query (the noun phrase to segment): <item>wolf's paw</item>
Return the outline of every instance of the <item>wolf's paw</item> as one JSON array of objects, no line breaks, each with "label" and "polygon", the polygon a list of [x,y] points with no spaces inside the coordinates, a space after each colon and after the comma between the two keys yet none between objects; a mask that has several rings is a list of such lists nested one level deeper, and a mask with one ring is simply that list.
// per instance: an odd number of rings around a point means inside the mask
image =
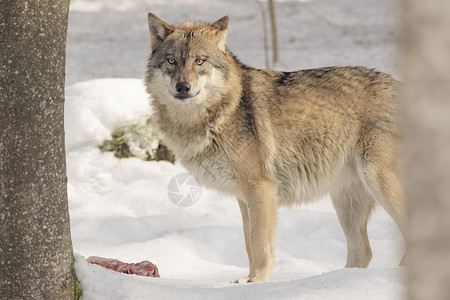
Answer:
[{"label": "wolf's paw", "polygon": [[236,283],[240,284],[245,283],[252,282],[250,278],[248,277],[242,277],[240,278],[239,278],[235,280],[231,281],[231,283]]},{"label": "wolf's paw", "polygon": [[242,277],[235,280],[230,283],[240,283],[238,284],[246,283],[261,282],[265,280],[264,278],[259,278],[256,276],[254,277]]}]

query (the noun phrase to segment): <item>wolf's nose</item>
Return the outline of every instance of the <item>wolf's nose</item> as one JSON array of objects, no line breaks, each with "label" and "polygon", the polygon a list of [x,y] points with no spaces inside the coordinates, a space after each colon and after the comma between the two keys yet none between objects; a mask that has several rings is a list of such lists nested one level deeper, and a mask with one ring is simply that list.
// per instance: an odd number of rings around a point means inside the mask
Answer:
[{"label": "wolf's nose", "polygon": [[178,94],[181,95],[188,95],[191,89],[191,86],[189,82],[184,81],[182,82],[178,82],[175,87]]}]

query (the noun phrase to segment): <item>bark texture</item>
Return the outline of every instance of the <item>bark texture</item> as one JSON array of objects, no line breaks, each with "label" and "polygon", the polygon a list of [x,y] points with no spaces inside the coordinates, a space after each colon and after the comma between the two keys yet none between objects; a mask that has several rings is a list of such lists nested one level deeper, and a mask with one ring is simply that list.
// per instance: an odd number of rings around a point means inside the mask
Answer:
[{"label": "bark texture", "polygon": [[27,1],[23,0],[7,1],[1,0],[0,5],[0,181],[0,293],[2,299],[73,299],[72,260],[72,249],[68,210],[64,139],[64,109],[65,47],[68,17],[69,0],[43,0]]},{"label": "bark texture", "polygon": [[405,182],[409,214],[407,243],[408,247],[407,265],[408,263],[409,299],[445,300],[450,299],[450,157],[450,25],[450,0],[402,0],[403,17],[402,42],[402,52],[405,82],[404,103],[406,122],[406,165]]}]

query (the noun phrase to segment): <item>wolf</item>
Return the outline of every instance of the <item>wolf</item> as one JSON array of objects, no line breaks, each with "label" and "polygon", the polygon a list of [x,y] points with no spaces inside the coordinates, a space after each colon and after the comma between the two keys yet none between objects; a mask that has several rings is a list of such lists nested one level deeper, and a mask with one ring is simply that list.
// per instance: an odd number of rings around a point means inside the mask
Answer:
[{"label": "wolf", "polygon": [[162,140],[184,167],[206,186],[236,197],[242,216],[245,244],[249,262],[249,274],[234,282],[258,282],[268,279],[274,262],[274,239],[276,228],[278,206],[291,206],[310,202],[329,193],[347,241],[347,259],[345,267],[367,267],[372,257],[367,231],[367,223],[375,205],[379,203],[395,221],[403,233],[405,221],[405,206],[400,174],[399,160],[401,127],[398,98],[399,83],[390,76],[375,70],[361,67],[328,67],[290,72],[254,69],[240,62],[225,46],[230,17],[224,17],[213,23],[186,23],[170,25],[149,12],[148,19],[151,44],[151,52],[144,79],[153,112],[153,120]]}]

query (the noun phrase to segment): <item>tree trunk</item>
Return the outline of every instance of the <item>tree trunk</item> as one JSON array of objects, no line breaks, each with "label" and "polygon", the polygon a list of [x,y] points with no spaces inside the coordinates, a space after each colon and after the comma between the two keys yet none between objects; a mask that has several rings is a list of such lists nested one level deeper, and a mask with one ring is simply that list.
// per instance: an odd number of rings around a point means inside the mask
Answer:
[{"label": "tree trunk", "polygon": [[265,55],[265,65],[268,70],[270,68],[269,53],[268,30],[267,32],[267,30],[266,11],[264,7],[264,5],[261,0],[258,0],[256,1],[259,7],[261,14],[262,18],[263,34],[264,51]]},{"label": "tree trunk", "polygon": [[405,183],[409,215],[407,241],[408,248],[407,261],[408,267],[409,299],[445,300],[450,299],[450,161],[450,36],[450,2],[446,0],[402,0],[403,16],[403,36],[402,44],[405,84],[404,103],[406,122],[406,179]]},{"label": "tree trunk", "polygon": [[277,33],[277,29],[275,15],[275,11],[274,7],[273,0],[269,0],[269,12],[271,24],[272,47],[273,55],[273,59],[272,61],[274,65],[278,62],[278,48]]},{"label": "tree trunk", "polygon": [[73,284],[71,268],[72,252],[67,198],[64,135],[64,123],[65,47],[68,17],[69,0],[36,0],[32,1],[18,0],[13,1],[1,0],[0,5],[0,184],[0,293],[2,299],[73,299]]}]

